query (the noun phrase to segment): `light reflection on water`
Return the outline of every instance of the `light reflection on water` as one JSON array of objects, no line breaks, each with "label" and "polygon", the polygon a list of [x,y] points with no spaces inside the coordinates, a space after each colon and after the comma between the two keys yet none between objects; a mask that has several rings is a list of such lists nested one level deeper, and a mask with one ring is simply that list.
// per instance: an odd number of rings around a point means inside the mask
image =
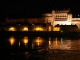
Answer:
[{"label": "light reflection on water", "polygon": [[[80,50],[80,39],[74,39],[74,40],[73,39],[69,39],[69,38],[57,38],[57,37],[56,38],[49,37],[47,39],[43,37],[28,37],[28,36],[25,36],[20,38],[16,38],[16,37],[12,36],[6,39],[8,41],[6,42],[7,44],[4,45],[7,46],[6,49],[8,48],[8,46],[14,47],[14,48],[25,49],[26,47],[27,49],[37,49],[40,48],[40,49],[44,49],[47,48],[47,49],[52,49],[55,50],[55,49],[59,49],[59,50]],[[9,43],[9,44],[8,44]],[[9,49],[10,49],[10,48]]]},{"label": "light reflection on water", "polygon": [[34,44],[38,45],[36,46],[41,46],[43,42],[43,38],[39,37],[36,37],[34,40]]},{"label": "light reflection on water", "polygon": [[[59,38],[55,37],[57,38],[50,37],[44,38],[46,37],[30,37],[26,36],[20,37],[10,36],[12,37],[9,37],[4,40],[0,40],[0,43],[3,43],[1,44],[0,49],[9,50],[8,54],[7,52],[0,52],[0,53],[2,56],[0,57],[5,57],[5,56],[8,58],[4,58],[2,59],[6,59],[10,60],[8,59],[13,60],[11,59],[16,60],[34,60],[32,59],[37,60],[80,60],[80,39],[76,39],[66,38]],[[18,50],[18,52],[12,52],[15,51]],[[10,53],[10,50],[14,50],[12,51]],[[22,52],[19,51],[22,50]],[[1,47],[2,46],[3,46],[5,47]],[[12,58],[10,57],[13,56]]]},{"label": "light reflection on water", "polygon": [[14,45],[15,41],[15,38],[14,37],[10,37],[9,39],[10,45]]}]

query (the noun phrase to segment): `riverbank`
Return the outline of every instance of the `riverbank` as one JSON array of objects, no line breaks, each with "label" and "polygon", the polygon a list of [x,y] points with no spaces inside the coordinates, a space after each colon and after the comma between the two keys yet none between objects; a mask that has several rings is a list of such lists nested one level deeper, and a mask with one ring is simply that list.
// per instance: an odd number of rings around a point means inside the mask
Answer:
[{"label": "riverbank", "polygon": [[52,37],[50,36],[55,37],[76,37],[74,38],[79,37],[80,37],[80,32],[72,31],[74,32],[67,31],[67,32],[55,31],[57,32],[51,31],[53,32],[46,31],[42,32],[44,31],[40,32],[42,31],[36,31],[32,32],[34,31],[27,31],[29,32],[24,31],[26,32],[16,31],[18,32],[14,31],[13,32],[7,31],[0,31],[0,36],[9,36],[13,35],[14,36],[44,36],[45,37],[49,36]]}]

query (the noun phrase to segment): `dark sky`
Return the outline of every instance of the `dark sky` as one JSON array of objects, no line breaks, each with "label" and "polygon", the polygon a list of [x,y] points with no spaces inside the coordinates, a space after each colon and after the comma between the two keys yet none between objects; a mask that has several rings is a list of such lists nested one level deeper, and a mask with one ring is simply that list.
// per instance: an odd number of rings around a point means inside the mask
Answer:
[{"label": "dark sky", "polygon": [[63,0],[57,0],[59,1],[55,0],[44,0],[46,1],[42,0],[44,1],[40,0],[32,0],[20,1],[16,1],[13,0],[9,1],[1,1],[0,4],[0,16],[3,17],[1,16],[15,17],[39,17],[44,13],[51,12],[54,6],[54,9],[65,9],[63,8],[67,9],[70,8],[72,12],[72,13],[76,14],[80,14],[80,2],[75,0],[76,1],[71,0],[73,1],[69,0],[71,1]]}]

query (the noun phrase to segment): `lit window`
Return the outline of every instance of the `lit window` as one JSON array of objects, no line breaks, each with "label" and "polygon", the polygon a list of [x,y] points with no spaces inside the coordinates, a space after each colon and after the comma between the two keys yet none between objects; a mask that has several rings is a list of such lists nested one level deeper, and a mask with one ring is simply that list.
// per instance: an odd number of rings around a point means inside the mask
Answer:
[{"label": "lit window", "polygon": [[28,31],[28,27],[24,27],[23,30],[24,31]]},{"label": "lit window", "polygon": [[37,27],[33,30],[39,31],[43,31],[43,28],[39,27]]},{"label": "lit window", "polygon": [[15,27],[11,27],[10,26],[9,31],[16,31]]},{"label": "lit window", "polygon": [[60,27],[55,27],[54,26],[53,31],[60,31]]}]

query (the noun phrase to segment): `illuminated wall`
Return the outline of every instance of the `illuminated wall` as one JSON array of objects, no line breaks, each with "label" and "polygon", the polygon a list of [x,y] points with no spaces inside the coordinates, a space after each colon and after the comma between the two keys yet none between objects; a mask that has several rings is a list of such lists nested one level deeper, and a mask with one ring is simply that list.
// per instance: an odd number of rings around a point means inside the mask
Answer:
[{"label": "illuminated wall", "polygon": [[74,25],[76,24],[78,27],[79,29],[80,27],[80,18],[72,18],[71,24]]},{"label": "illuminated wall", "polygon": [[55,27],[54,26],[53,31],[60,31],[60,27]]},{"label": "illuminated wall", "polygon": [[27,26],[23,26],[21,29],[21,31],[28,31],[28,27]]},{"label": "illuminated wall", "polygon": [[46,23],[51,23],[52,19],[53,21],[52,14],[51,13],[47,13],[42,15],[43,16],[45,17],[43,17],[45,21],[43,22]]},{"label": "illuminated wall", "polygon": [[72,19],[72,14],[68,14],[67,21],[71,23]]},{"label": "illuminated wall", "polygon": [[[8,23],[12,23],[21,22],[25,22],[25,18],[15,19],[6,18],[6,22]],[[26,18],[26,20],[27,20],[27,19]]]},{"label": "illuminated wall", "polygon": [[30,24],[35,23],[39,22],[38,21],[38,18],[28,18],[27,20]]},{"label": "illuminated wall", "polygon": [[48,31],[54,31],[52,29],[53,27],[52,26],[48,26]]},{"label": "illuminated wall", "polygon": [[61,25],[71,25],[71,22],[65,21],[55,21],[54,24],[54,26],[58,24]]},{"label": "illuminated wall", "polygon": [[45,14],[45,22],[49,22],[47,23],[51,22],[51,25],[54,26],[58,24],[63,25],[71,25],[72,15],[73,14],[68,14],[69,10],[63,10],[59,11],[53,10],[51,14],[49,13]]},{"label": "illuminated wall", "polygon": [[8,31],[16,31],[16,28],[14,27],[10,27],[9,26]]},{"label": "illuminated wall", "polygon": [[72,18],[72,14],[69,13],[70,10],[54,10],[50,13],[47,13],[43,15],[45,17],[44,21],[45,19],[45,23],[51,23],[51,24],[53,27],[58,24],[61,25],[72,25],[70,24],[75,25],[76,24],[80,29],[80,18]]},{"label": "illuminated wall", "polygon": [[[40,18],[24,18],[16,19],[12,19],[6,18],[6,22],[8,23],[13,22],[26,22],[26,21],[31,24],[34,23],[51,23],[51,24],[53,27],[58,24],[61,25],[69,25],[74,24],[72,25],[76,24],[80,29],[80,18],[73,18],[71,13],[68,12],[70,12],[69,8],[68,10],[53,10],[51,11],[53,12],[49,13],[42,14],[42,17]],[[39,30],[41,29],[39,28],[38,28]],[[37,28],[36,29],[37,31]]]},{"label": "illuminated wall", "polygon": [[43,27],[39,26],[35,26],[37,27],[34,27],[33,31],[43,31]]},{"label": "illuminated wall", "polygon": [[28,26],[9,26],[8,28],[7,26],[5,30],[8,31],[29,31]]},{"label": "illuminated wall", "polygon": [[80,23],[80,18],[72,18],[72,22],[71,20],[72,24],[76,25],[74,24]]}]

